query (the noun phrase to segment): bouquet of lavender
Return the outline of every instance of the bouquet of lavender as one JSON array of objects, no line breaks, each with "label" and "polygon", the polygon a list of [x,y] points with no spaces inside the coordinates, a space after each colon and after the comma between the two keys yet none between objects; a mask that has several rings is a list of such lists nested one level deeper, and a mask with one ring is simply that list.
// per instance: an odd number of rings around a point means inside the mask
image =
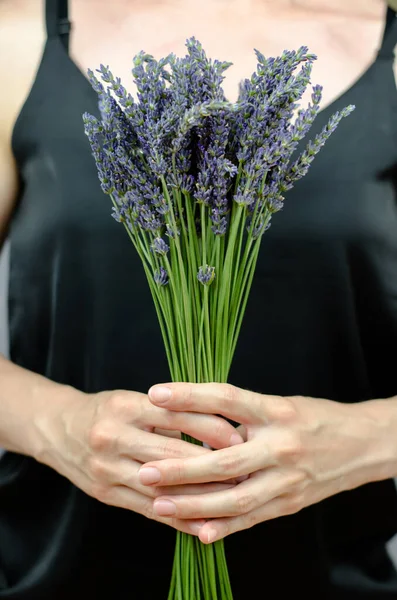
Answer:
[{"label": "bouquet of lavender", "polygon": [[[181,59],[171,55],[159,61],[142,52],[135,57],[132,72],[138,95],[136,101],[104,65],[98,70],[103,83],[89,70],[90,80],[99,97],[102,121],[88,114],[84,115],[85,130],[91,145],[103,191],[112,198],[114,218],[123,224],[143,264],[159,320],[172,379],[176,381],[205,382],[226,382],[237,342],[254,274],[262,235],[269,228],[272,215],[283,207],[283,194],[306,174],[313,159],[340,122],[354,107],[350,106],[332,116],[323,129],[293,161],[291,156],[310,128],[319,110],[322,88],[314,85],[308,108],[298,110],[298,103],[309,83],[314,57],[305,46],[296,51],[285,51],[280,57],[267,59],[257,50],[257,70],[241,86],[238,101],[234,104],[227,101],[222,88],[223,75],[231,63],[209,60],[199,42],[193,38],[187,41],[187,55]],[[169,600],[232,600],[232,595],[222,541],[204,546],[197,538],[178,532]]]}]

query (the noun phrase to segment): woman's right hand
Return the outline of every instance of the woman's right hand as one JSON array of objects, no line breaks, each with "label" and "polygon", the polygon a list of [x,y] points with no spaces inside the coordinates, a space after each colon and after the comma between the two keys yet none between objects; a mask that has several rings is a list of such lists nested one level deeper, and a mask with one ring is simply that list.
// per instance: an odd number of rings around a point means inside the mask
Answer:
[{"label": "woman's right hand", "polygon": [[[154,406],[145,394],[121,390],[94,394],[86,394],[67,387],[71,396],[65,402],[55,403],[36,424],[40,429],[42,453],[36,458],[59,472],[88,494],[104,503],[128,509],[172,526],[187,533],[196,533],[204,521],[190,521],[158,517],[153,509],[153,501],[157,496],[167,494],[167,489],[140,485],[138,472],[143,463],[169,458],[177,458],[198,456],[212,451],[204,447],[183,441],[176,436],[181,431],[217,449],[244,442],[241,437],[227,421],[217,416],[178,412],[173,412]],[[196,486],[185,486],[176,493],[193,494],[214,491],[229,485],[216,483]]]}]

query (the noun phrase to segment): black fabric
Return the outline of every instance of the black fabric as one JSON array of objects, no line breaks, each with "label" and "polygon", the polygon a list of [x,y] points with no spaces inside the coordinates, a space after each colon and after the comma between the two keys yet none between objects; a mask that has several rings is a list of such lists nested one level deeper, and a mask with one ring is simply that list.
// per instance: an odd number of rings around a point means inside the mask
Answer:
[{"label": "black fabric", "polygon": [[46,3],[46,24],[47,36],[48,38],[59,37],[67,50],[68,50],[69,39],[69,35],[71,27],[71,24],[68,17],[68,0],[48,0]]},{"label": "black fabric", "polygon": [[[397,354],[397,96],[392,68],[392,49],[396,40],[396,20],[390,16],[383,47],[377,59],[349,90],[319,114],[312,135],[323,127],[331,113],[352,102],[358,109],[342,124],[316,159],[308,175],[288,195],[285,207],[264,237],[256,275],[230,379],[234,384],[261,392],[285,395],[298,394],[351,402],[397,394],[395,361]],[[122,228],[110,218],[109,200],[102,194],[82,124],[82,112],[98,113],[96,93],[66,53],[58,23],[66,20],[65,3],[48,2],[47,12],[49,36],[35,83],[14,127],[13,145],[23,187],[11,230],[10,307],[11,358],[22,366],[88,392],[118,388],[146,391],[152,383],[169,379],[158,324],[141,264]],[[99,504],[54,472],[30,459],[8,453],[0,464],[0,599],[21,600],[69,600],[73,598],[166,599],[174,546],[174,531],[136,514]],[[397,598],[397,576],[385,551],[385,542],[397,532],[397,499],[393,482],[386,481],[361,487],[290,516],[261,525],[227,538],[227,552],[235,598],[347,598],[355,600]]]},{"label": "black fabric", "polygon": [[397,20],[395,11],[389,7],[387,10],[384,33],[382,43],[379,54],[381,57],[388,58],[392,57],[394,54],[394,50],[397,43]]}]

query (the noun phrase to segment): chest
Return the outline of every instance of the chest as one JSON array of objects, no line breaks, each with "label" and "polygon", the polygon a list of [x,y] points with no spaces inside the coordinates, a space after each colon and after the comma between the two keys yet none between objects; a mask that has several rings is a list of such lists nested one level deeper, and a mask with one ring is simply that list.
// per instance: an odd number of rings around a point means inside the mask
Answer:
[{"label": "chest", "polygon": [[313,72],[313,82],[324,85],[323,106],[327,105],[355,81],[374,59],[381,39],[384,17],[384,7],[377,0],[366,3],[365,9],[354,6],[355,2],[349,3],[349,7],[331,9],[326,2],[319,2],[316,9],[299,2],[295,6],[288,2],[262,2],[246,0],[188,2],[133,2],[122,10],[117,3],[108,6],[99,1],[97,12],[89,9],[90,4],[72,0],[71,4],[74,26],[71,47],[71,55],[83,72],[104,62],[122,78],[125,86],[133,92],[130,70],[132,56],[143,49],[158,58],[172,52],[182,56],[186,38],[194,36],[200,40],[210,57],[233,62],[224,84],[227,96],[232,100],[237,96],[239,82],[255,69],[255,58],[253,49],[257,48],[267,56],[279,55],[283,50],[306,45],[318,56]]}]

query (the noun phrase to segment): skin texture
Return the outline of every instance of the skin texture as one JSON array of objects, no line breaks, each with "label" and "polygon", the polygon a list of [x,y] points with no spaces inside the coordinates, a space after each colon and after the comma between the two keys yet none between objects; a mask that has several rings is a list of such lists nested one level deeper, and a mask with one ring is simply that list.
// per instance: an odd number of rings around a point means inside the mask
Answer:
[{"label": "skin texture", "polygon": [[397,475],[397,400],[366,402],[354,405],[346,405],[322,399],[298,397],[285,398],[258,394],[226,384],[194,384],[177,383],[151,387],[148,395],[154,405],[169,409],[221,415],[241,423],[240,430],[245,440],[244,444],[216,451],[206,455],[184,459],[177,458],[148,463],[141,468],[139,474],[140,482],[149,486],[176,486],[220,482],[232,478],[249,477],[226,490],[218,490],[204,495],[186,496],[177,492],[155,498],[154,511],[159,515],[187,519],[209,519],[208,523],[200,530],[200,539],[205,543],[212,542],[239,530],[248,528],[260,522],[296,512],[325,498],[369,482]]},{"label": "skin texture", "polygon": [[[354,406],[307,398],[275,398],[224,386],[172,386],[174,394],[167,405],[155,406],[154,389],[149,396],[130,391],[107,391],[90,396],[72,388],[59,385],[20,368],[0,357],[0,446],[33,457],[53,468],[98,500],[143,514],[173,527],[198,534],[205,543],[265,520],[287,514],[342,490],[396,474],[396,400],[371,402]],[[229,99],[235,99],[239,81],[254,69],[254,46],[268,56],[305,44],[320,57],[313,72],[313,81],[325,85],[323,106],[330,103],[354,83],[374,59],[383,28],[385,4],[380,0],[277,0],[164,0],[69,0],[73,31],[70,54],[83,73],[104,61],[131,88],[130,77],[131,57],[143,48],[158,58],[172,51],[183,54],[185,39],[193,34],[201,41],[210,56],[234,61],[224,86]],[[18,195],[18,176],[11,148],[12,128],[32,85],[42,54],[45,38],[42,0],[0,0],[0,75],[4,92],[0,97],[0,240],[4,238]],[[194,447],[176,439],[179,430],[192,434],[216,449]],[[216,414],[234,418],[243,424],[240,438],[232,439],[233,429]],[[160,468],[160,482],[148,484],[147,466]],[[165,500],[173,499],[176,514],[164,514]]]}]

